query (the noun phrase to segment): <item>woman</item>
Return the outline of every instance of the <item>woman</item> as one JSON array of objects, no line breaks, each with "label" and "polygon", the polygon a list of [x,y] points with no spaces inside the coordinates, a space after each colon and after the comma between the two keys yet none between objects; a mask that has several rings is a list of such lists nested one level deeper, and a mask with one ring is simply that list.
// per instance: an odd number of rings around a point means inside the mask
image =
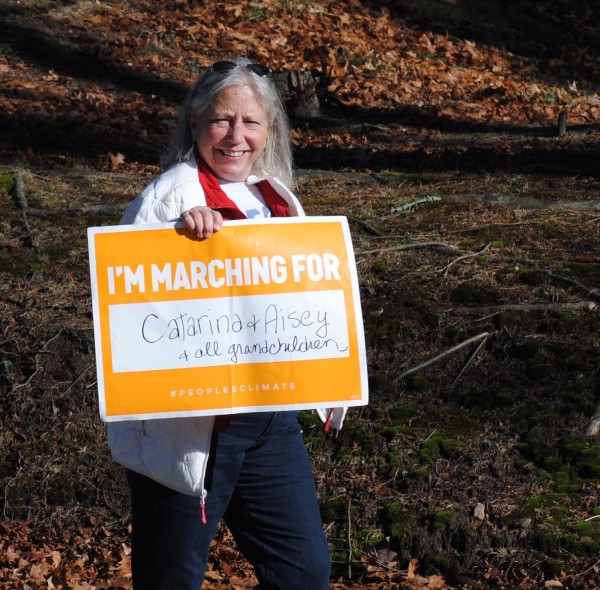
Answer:
[{"label": "woman", "polygon": [[[133,581],[135,590],[198,590],[201,586],[207,562],[210,544],[220,519],[224,519],[243,553],[254,567],[261,589],[320,590],[328,587],[330,571],[329,551],[320,518],[313,476],[295,412],[257,412],[224,417],[195,417],[109,423],[109,442],[114,459],[125,466],[132,495],[132,559]],[[121,223],[155,223],[181,219],[194,238],[205,239],[221,229],[223,220],[278,216],[302,216],[304,210],[291,191],[292,171],[289,129],[283,105],[266,67],[243,59],[214,63],[189,91],[165,164],[167,168],[128,206]],[[345,412],[343,407],[319,414],[340,429]]]}]

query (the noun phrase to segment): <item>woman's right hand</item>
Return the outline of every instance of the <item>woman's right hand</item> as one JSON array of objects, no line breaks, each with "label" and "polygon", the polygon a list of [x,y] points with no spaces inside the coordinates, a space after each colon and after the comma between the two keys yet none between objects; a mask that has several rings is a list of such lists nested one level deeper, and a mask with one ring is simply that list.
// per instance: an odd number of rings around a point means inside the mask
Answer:
[{"label": "woman's right hand", "polygon": [[199,239],[209,238],[214,233],[219,231],[222,227],[223,221],[221,214],[217,211],[205,206],[197,206],[183,212],[180,217],[187,229]]}]

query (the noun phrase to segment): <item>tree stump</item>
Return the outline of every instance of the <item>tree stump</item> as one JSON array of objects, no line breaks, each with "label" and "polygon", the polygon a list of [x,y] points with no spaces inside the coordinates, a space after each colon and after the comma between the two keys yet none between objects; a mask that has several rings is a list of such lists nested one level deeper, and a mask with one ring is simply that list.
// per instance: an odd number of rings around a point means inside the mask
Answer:
[{"label": "tree stump", "polygon": [[567,127],[567,114],[565,110],[564,110],[559,113],[558,121],[557,132],[558,137],[562,137],[566,133]]},{"label": "tree stump", "polygon": [[327,84],[326,76],[323,73],[316,70],[298,70],[287,72],[273,72],[273,79],[283,99],[291,119],[306,120],[321,116],[321,107],[319,95],[325,88]]}]

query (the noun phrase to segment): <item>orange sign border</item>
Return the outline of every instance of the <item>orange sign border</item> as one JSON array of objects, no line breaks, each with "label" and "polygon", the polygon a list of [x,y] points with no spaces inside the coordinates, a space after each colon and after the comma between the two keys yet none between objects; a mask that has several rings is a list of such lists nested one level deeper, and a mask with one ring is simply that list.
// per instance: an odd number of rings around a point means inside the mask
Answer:
[{"label": "orange sign border", "polygon": [[[88,229],[88,239],[100,415],[103,421],[227,414],[249,411],[367,405],[368,389],[365,345],[356,266],[347,219],[341,216],[279,218],[225,222],[223,229],[207,240],[198,241],[190,238],[179,223],[97,227]],[[300,302],[303,292],[343,291],[349,348],[348,355],[343,357],[231,365],[122,372],[113,372],[111,364],[111,332],[109,309],[111,305],[172,301],[243,295],[276,295],[280,293],[297,293]],[[131,293],[125,293],[122,268],[147,270],[150,263],[187,262],[201,258],[205,260],[265,255],[283,257],[289,265],[290,256],[317,256],[334,254],[339,262],[340,279],[316,280],[303,276],[295,281],[254,285],[212,287],[203,293],[187,289],[151,290],[140,272],[129,283]],[[146,291],[139,292],[141,278]]]}]

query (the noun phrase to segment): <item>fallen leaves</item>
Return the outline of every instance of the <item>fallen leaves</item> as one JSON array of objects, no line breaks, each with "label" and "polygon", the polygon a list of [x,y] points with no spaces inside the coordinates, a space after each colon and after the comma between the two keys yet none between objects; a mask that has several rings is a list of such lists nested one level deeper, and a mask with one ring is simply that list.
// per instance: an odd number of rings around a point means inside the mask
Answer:
[{"label": "fallen leaves", "polygon": [[5,530],[10,531],[8,536],[0,535],[0,590],[12,590],[16,587],[51,590],[72,590],[131,589],[129,534],[127,527],[102,524],[99,531],[95,525],[75,530],[71,527],[63,527],[59,521],[55,527],[51,524],[30,523],[25,527],[4,521],[0,525]]}]

